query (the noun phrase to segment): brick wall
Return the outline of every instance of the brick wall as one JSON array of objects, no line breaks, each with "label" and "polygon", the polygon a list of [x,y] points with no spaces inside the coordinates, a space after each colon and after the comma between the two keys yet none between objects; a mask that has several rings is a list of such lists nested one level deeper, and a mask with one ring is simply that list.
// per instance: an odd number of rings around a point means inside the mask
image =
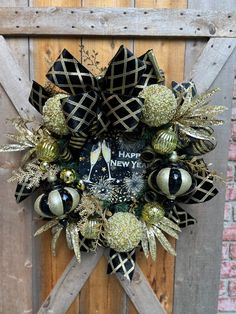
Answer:
[{"label": "brick wall", "polygon": [[235,79],[234,91],[234,95],[232,112],[231,121],[231,137],[229,145],[228,163],[227,180],[226,200],[225,204],[224,213],[224,227],[222,247],[222,254],[221,277],[219,293],[218,304],[218,308],[219,314],[229,314],[236,313],[236,81]]}]

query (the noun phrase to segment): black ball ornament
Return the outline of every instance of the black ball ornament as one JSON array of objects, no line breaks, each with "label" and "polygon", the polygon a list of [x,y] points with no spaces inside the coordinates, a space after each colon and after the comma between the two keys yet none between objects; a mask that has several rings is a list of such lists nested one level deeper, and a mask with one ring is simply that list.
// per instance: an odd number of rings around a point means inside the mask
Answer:
[{"label": "black ball ornament", "polygon": [[80,195],[75,188],[68,187],[64,187],[56,181],[52,180],[51,184],[52,188],[45,193],[41,194],[36,200],[34,204],[34,208],[37,213],[41,216],[47,218],[59,217],[74,210],[78,204],[80,200]]},{"label": "black ball ornament", "polygon": [[185,168],[178,164],[170,164],[165,167],[155,170],[149,175],[148,180],[148,184],[151,189],[165,196],[170,199],[174,199],[178,196],[184,195],[189,193],[193,191],[196,185],[195,180],[191,174]]}]

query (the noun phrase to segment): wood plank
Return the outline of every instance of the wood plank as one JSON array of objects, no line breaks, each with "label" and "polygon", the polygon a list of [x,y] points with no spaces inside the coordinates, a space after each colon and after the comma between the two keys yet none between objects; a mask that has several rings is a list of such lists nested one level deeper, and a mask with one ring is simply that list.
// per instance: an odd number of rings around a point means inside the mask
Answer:
[{"label": "wood plank", "polygon": [[10,35],[14,34],[19,36],[32,35],[62,35],[66,36],[70,35],[103,36],[133,36],[140,37],[161,36],[170,37],[174,36],[181,37],[236,37],[236,12],[232,10],[224,11],[216,11],[185,9],[171,9],[115,8],[102,8],[104,9],[90,7],[84,8],[70,8],[48,7],[46,8],[4,8],[0,9],[0,33]]},{"label": "wood plank", "polygon": [[[52,256],[51,251],[51,233],[48,232],[38,237],[40,256],[35,266],[38,267],[38,271],[41,287],[40,292],[37,296],[37,303],[41,305],[48,295],[65,269],[67,265],[73,256],[73,253],[67,247],[64,232],[61,236],[58,242],[57,249],[57,256]],[[80,60],[80,47],[81,42],[80,38],[59,37],[54,35],[49,37],[35,38],[30,38],[31,64],[31,75],[33,79],[43,85],[47,82],[45,76],[49,68],[64,48],[68,49],[74,55]],[[30,0],[30,5],[43,8],[55,5],[55,0]],[[56,0],[57,6],[68,7],[79,7],[81,0]],[[67,312],[67,314],[79,313],[79,297],[78,297]],[[36,227],[40,227],[38,223]],[[38,310],[39,306],[35,308]]]},{"label": "wood plank", "polygon": [[164,314],[167,312],[163,308],[161,304],[149,283],[145,277],[141,269],[136,264],[135,272],[132,281],[128,281],[125,277],[118,274],[116,276],[132,302],[136,308],[139,314]]},{"label": "wood plank", "polygon": [[87,280],[93,270],[96,266],[100,259],[103,254],[104,249],[98,249],[96,254],[92,253],[82,253],[81,263],[79,263],[74,256],[71,261],[66,268],[64,272],[48,296],[40,308],[37,314],[45,314],[50,313],[61,314],[65,314]]},{"label": "wood plank", "polygon": [[[109,276],[106,274],[107,270],[107,261],[104,257],[100,262],[82,290],[80,294],[80,314],[86,313],[117,314],[125,314],[127,310],[127,296],[115,276]],[[99,66],[104,67],[108,65],[108,63],[118,50],[119,46],[123,44],[132,51],[133,49],[133,40],[123,38],[123,39],[114,37],[110,38],[100,38],[96,37],[90,38],[84,37],[82,42],[86,49],[90,51],[95,50],[99,53],[98,58],[100,62]],[[100,10],[106,10],[107,7],[123,7],[125,10],[129,7],[133,6],[133,0],[83,0],[83,7],[96,7]],[[99,74],[93,67],[88,68],[95,74]]]},{"label": "wood plank", "polygon": [[[32,256],[33,250],[32,246],[33,242],[32,235],[32,207],[30,203],[26,202],[20,205],[16,204],[14,197],[15,188],[15,184],[8,184],[7,180],[11,175],[12,170],[18,167],[21,155],[12,153],[2,153],[0,156],[0,173],[1,179],[0,200],[0,218],[1,222],[0,235],[1,240],[0,245],[1,256],[0,261],[0,313],[13,313],[17,314],[28,313],[32,313],[32,300],[33,296],[32,285],[32,274],[34,271],[32,267],[33,261]],[[5,81],[5,77],[0,78],[0,111],[1,121],[0,125],[1,143],[7,143],[8,141],[3,135],[8,132],[15,132],[11,124],[6,122],[6,118],[15,118],[18,114],[10,100],[2,85]],[[28,76],[29,71],[29,64],[28,60],[29,54],[28,39],[21,39],[12,38],[6,42],[13,52],[17,62],[23,69]],[[2,0],[0,6],[27,6],[28,0],[20,0],[14,1]],[[7,90],[14,89],[14,85],[10,85]],[[1,59],[1,65],[4,66],[5,60]],[[14,66],[9,75],[12,76],[14,71]]]},{"label": "wood plank", "polygon": [[[211,201],[198,206],[194,205],[186,208],[190,213],[197,218],[199,224],[187,228],[183,231],[177,243],[177,253],[175,283],[174,314],[180,314],[184,313],[193,314],[213,314],[217,313],[220,268],[221,262],[221,253],[223,222],[223,214],[225,198],[224,195],[224,187],[220,184],[220,194]],[[227,161],[229,130],[229,125],[231,112],[229,110],[222,115],[226,123],[224,127],[220,127],[216,128],[216,136],[218,140],[218,144],[215,150],[207,156],[207,161],[213,162],[213,167],[225,177]],[[232,54],[211,86],[221,87],[221,92],[217,94],[212,103],[225,105],[230,109],[232,99],[233,73],[235,66],[234,56]],[[188,0],[189,8],[194,9],[200,7],[205,10],[230,10],[235,7],[235,0],[222,1]],[[204,41],[188,42],[186,53],[186,65],[185,69],[186,77],[188,77],[192,67],[199,56],[205,43]],[[205,70],[202,73],[202,81],[208,75]]]},{"label": "wood plank", "polygon": [[[201,93],[207,90],[212,84],[232,53],[236,46],[236,38],[232,39],[222,38],[211,38],[208,42],[197,61],[194,65],[190,74],[188,78],[193,80],[197,87],[198,92]],[[203,77],[203,72],[204,74],[204,80]]]},{"label": "wood plank", "polygon": [[3,36],[0,36],[0,57],[1,61],[0,66],[0,81],[2,86],[21,117],[26,119],[33,116],[37,119],[40,119],[40,115],[31,105],[28,101],[29,96],[31,87],[31,84],[28,77],[25,72],[20,66],[16,60],[13,53],[7,44]]},{"label": "wood plank", "polygon": [[[174,282],[175,258],[166,252],[160,244],[158,244],[157,255],[156,261],[152,261],[151,257],[147,260],[141,251],[138,255],[137,263],[143,271],[157,296],[162,306],[168,314],[172,313],[173,306]],[[183,80],[184,70],[184,63],[185,41],[182,39],[175,40],[171,39],[156,39],[154,40],[146,38],[147,39],[136,38],[134,45],[134,50],[136,55],[140,55],[149,49],[153,49],[159,65],[164,71],[166,75],[166,80],[167,86],[170,86],[171,81],[174,80],[181,82]],[[143,7],[143,6],[155,8],[184,9],[187,5],[187,1],[183,0],[173,1],[164,0],[156,1],[148,1],[136,0],[136,7]],[[129,303],[129,314],[133,314],[137,312],[134,311],[132,303]],[[175,246],[175,239],[168,237],[173,246]]]}]

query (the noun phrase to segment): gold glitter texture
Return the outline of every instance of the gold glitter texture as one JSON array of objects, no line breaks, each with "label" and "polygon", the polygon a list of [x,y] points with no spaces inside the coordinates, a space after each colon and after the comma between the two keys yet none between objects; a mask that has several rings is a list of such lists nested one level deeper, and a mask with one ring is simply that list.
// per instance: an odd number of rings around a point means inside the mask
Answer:
[{"label": "gold glitter texture", "polygon": [[142,236],[142,226],[140,221],[136,218],[134,214],[126,212],[118,212],[108,219],[104,227],[104,236],[107,241],[109,246],[118,252],[128,252],[135,248],[141,240]]},{"label": "gold glitter texture", "polygon": [[58,94],[48,99],[43,107],[43,121],[46,128],[50,131],[56,134],[61,135],[67,135],[69,132],[64,115],[61,107],[61,103],[60,100],[68,96],[65,94]]},{"label": "gold glitter texture", "polygon": [[142,121],[146,124],[152,127],[158,127],[167,123],[173,118],[177,107],[177,102],[175,97],[171,90],[166,87],[166,86],[154,84],[147,87],[139,93],[139,97],[144,98],[144,104],[142,114]]}]

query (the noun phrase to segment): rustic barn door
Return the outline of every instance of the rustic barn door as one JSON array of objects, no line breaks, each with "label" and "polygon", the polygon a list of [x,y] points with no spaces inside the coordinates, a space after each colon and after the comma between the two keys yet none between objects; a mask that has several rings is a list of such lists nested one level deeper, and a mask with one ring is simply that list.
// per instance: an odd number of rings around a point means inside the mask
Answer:
[{"label": "rustic barn door", "polygon": [[[218,1],[175,0],[147,1],[121,0],[117,1],[69,0],[52,1],[48,0],[17,1],[1,1],[0,16],[0,33],[6,37],[0,39],[0,91],[1,135],[11,128],[5,122],[6,118],[15,116],[17,111],[21,116],[37,115],[27,101],[30,88],[29,78],[44,84],[46,71],[64,47],[81,60],[80,45],[82,44],[89,50],[94,49],[99,52],[101,65],[105,66],[122,43],[139,56],[152,47],[159,63],[166,73],[168,86],[171,80],[181,81],[191,78],[195,81],[198,91],[202,92],[214,85],[222,90],[214,102],[230,107],[231,103],[235,62],[233,51],[236,45],[236,14],[233,0],[223,4]],[[17,166],[19,158],[15,155],[5,154],[1,156],[1,231],[1,292],[0,313],[62,313],[100,314],[143,313],[208,314],[216,314],[221,252],[221,238],[223,223],[224,191],[216,198],[206,205],[187,209],[198,219],[198,224],[183,231],[177,246],[177,256],[176,260],[159,247],[157,261],[146,260],[141,253],[138,257],[138,266],[132,284],[119,277],[106,275],[106,251],[101,249],[96,255],[84,255],[82,264],[77,264],[61,236],[57,257],[52,257],[50,251],[50,233],[46,233],[36,240],[31,236],[39,225],[38,219],[32,216],[32,205],[29,201],[20,206],[15,205],[13,197],[15,187],[5,183],[12,169]],[[226,125],[218,131],[218,147],[208,158],[225,174],[230,110],[224,114]],[[68,8],[48,8],[55,5]],[[170,10],[154,10],[159,8],[167,8]]]}]

